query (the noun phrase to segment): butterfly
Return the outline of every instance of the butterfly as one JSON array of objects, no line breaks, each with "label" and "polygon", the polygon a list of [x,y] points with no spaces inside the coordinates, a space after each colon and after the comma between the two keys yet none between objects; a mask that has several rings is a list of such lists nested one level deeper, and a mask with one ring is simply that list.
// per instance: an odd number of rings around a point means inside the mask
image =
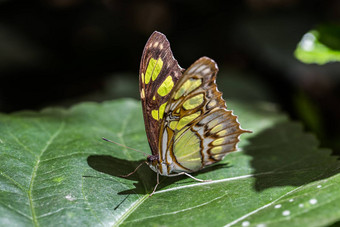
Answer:
[{"label": "butterfly", "polygon": [[214,60],[207,57],[202,57],[195,62],[186,70],[182,69],[174,57],[170,48],[170,44],[165,35],[159,32],[155,31],[147,41],[141,59],[139,77],[139,86],[146,132],[152,154],[147,157],[147,163],[157,174],[157,183],[151,195],[154,193],[159,183],[159,175],[168,176],[174,176],[185,175],[199,181],[204,181],[189,175],[221,160],[229,153],[236,150],[240,135],[250,131],[241,129],[240,125],[232,111],[227,110],[225,102],[222,97],[222,93],[218,91],[216,83],[216,75],[218,71],[218,67]]}]

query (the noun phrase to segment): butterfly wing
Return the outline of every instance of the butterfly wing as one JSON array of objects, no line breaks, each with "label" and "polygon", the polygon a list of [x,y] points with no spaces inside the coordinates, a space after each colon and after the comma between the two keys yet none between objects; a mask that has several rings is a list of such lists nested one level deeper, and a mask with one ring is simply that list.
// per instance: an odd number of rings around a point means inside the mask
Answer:
[{"label": "butterfly wing", "polygon": [[166,107],[160,130],[160,162],[164,161],[170,166],[168,172],[194,172],[206,166],[221,160],[228,153],[235,150],[241,134],[248,131],[241,129],[236,116],[232,114],[232,111],[227,110],[225,102],[222,98],[222,93],[218,91],[215,81],[218,68],[215,62],[211,59],[203,56],[188,68],[175,86],[172,92]]},{"label": "butterfly wing", "polygon": [[140,66],[139,89],[141,97],[145,125],[148,141],[153,155],[158,155],[159,129],[167,101],[171,92],[178,80],[182,75],[182,70],[178,63],[174,58],[170,48],[170,44],[166,37],[162,33],[154,32],[150,37],[145,46],[142,57]]}]

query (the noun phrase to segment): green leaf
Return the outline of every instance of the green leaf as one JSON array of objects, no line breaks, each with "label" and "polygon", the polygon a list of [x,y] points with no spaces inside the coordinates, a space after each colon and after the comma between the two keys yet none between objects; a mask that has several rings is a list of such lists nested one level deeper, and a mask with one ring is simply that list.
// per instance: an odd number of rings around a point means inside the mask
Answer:
[{"label": "green leaf", "polygon": [[325,138],[325,132],[323,118],[320,110],[317,105],[313,102],[311,98],[303,92],[302,91],[298,91],[294,96],[294,106],[299,117],[299,119],[303,121],[306,126],[318,135],[318,138]]},{"label": "green leaf", "polygon": [[313,63],[319,64],[321,65],[325,64],[329,62],[336,62],[340,61],[340,40],[339,36],[340,32],[340,27],[335,25],[322,25],[313,30],[310,31],[303,36],[296,49],[294,53],[296,58],[301,61],[308,64]]},{"label": "green leaf", "polygon": [[156,174],[146,165],[129,178],[119,177],[130,172],[140,163],[146,159],[142,154],[101,140],[104,137],[150,154],[145,132],[140,103],[129,98],[100,104],[92,103],[84,103],[67,110],[58,108],[49,108],[38,113],[29,111],[0,115],[0,226],[110,226],[114,225],[131,226],[258,226],[318,226],[330,224],[340,220],[339,163],[335,157],[331,156],[329,150],[319,149],[317,140],[311,135],[304,132],[300,124],[289,121],[285,115],[279,114],[274,106],[267,103],[259,103],[247,104],[228,101],[229,108],[235,110],[243,127],[255,131],[251,134],[243,135],[239,151],[230,154],[220,163],[192,175],[201,179],[211,179],[211,182],[200,183],[186,177],[161,178],[161,183],[153,197],[148,197],[156,182]]}]

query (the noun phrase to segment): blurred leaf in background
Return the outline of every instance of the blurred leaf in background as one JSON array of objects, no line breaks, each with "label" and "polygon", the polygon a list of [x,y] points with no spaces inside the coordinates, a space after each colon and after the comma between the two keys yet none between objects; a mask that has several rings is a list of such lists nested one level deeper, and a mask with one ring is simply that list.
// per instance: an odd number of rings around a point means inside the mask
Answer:
[{"label": "blurred leaf in background", "polygon": [[331,62],[340,61],[340,26],[335,24],[324,24],[319,26],[314,30],[312,30],[304,34],[296,49],[294,53],[297,59],[305,63],[309,64],[314,63],[322,65]]}]

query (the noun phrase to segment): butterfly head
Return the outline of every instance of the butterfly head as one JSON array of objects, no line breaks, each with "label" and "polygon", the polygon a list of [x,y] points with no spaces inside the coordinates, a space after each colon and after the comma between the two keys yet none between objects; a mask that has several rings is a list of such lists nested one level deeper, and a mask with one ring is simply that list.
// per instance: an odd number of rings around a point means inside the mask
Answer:
[{"label": "butterfly head", "polygon": [[159,161],[157,156],[153,155],[149,155],[147,158],[147,161],[146,161],[150,168],[156,172],[159,172],[157,171],[158,163]]},{"label": "butterfly head", "polygon": [[153,166],[157,165],[158,161],[158,157],[154,155],[150,155],[147,157],[147,161],[148,165],[155,165]]}]

